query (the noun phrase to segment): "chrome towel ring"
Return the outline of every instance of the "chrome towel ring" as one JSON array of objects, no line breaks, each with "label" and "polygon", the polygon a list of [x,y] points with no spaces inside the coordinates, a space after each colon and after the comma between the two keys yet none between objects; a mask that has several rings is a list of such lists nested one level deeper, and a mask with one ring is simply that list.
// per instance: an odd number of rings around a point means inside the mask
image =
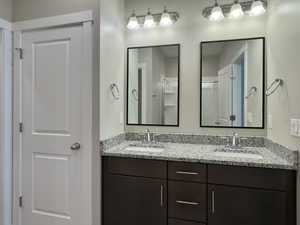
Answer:
[{"label": "chrome towel ring", "polygon": [[138,101],[139,100],[138,97],[138,93],[137,89],[134,88],[132,91],[132,93],[134,100]]},{"label": "chrome towel ring", "polygon": [[282,79],[276,78],[278,79],[275,79],[267,89],[266,92],[266,96],[270,96],[274,93],[275,93],[277,89],[281,86],[283,86],[284,82]]},{"label": "chrome towel ring", "polygon": [[115,100],[119,100],[120,96],[119,88],[118,88],[117,84],[113,83],[110,85],[110,88],[112,95]]},{"label": "chrome towel ring", "polygon": [[257,87],[254,86],[250,88],[246,97],[245,98],[247,99],[252,96],[254,96],[257,92]]}]

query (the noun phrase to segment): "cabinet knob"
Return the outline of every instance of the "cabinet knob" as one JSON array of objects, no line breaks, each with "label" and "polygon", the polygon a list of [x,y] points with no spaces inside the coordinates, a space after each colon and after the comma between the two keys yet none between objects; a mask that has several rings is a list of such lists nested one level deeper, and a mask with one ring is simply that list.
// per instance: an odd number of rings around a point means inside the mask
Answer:
[{"label": "cabinet knob", "polygon": [[80,149],[81,147],[80,143],[76,142],[78,143],[73,143],[75,144],[71,145],[70,149],[74,151],[76,151]]}]

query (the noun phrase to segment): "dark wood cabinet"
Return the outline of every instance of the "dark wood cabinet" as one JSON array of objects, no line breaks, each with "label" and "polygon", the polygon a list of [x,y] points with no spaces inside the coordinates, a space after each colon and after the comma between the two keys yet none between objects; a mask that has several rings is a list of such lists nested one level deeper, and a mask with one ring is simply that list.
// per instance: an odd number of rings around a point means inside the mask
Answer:
[{"label": "dark wood cabinet", "polygon": [[201,222],[206,222],[207,212],[207,198],[206,200],[207,193],[206,189],[207,185],[203,184],[187,182],[169,181],[168,184],[168,216],[172,218]]},{"label": "dark wood cabinet", "polygon": [[286,209],[287,196],[285,192],[277,191],[264,190],[234,187],[219,185],[208,185],[208,199],[209,205],[208,224],[211,225],[280,225],[287,224]]},{"label": "dark wood cabinet", "polygon": [[157,179],[125,176],[121,175],[105,174],[104,177],[104,196],[103,194],[104,202],[103,219],[104,225],[166,225],[167,217],[167,188],[166,181]]},{"label": "dark wood cabinet", "polygon": [[207,177],[207,166],[204,164],[193,163],[173,162],[169,162],[168,165],[168,179],[172,180],[187,181],[195,182],[206,183]]},{"label": "dark wood cabinet", "polygon": [[203,223],[193,222],[189,221],[174,219],[169,219],[168,221],[168,225],[206,225]]},{"label": "dark wood cabinet", "polygon": [[172,162],[140,159],[109,157],[103,157],[103,168],[103,225],[223,225],[296,225],[296,171],[271,169],[231,166],[208,164]]}]

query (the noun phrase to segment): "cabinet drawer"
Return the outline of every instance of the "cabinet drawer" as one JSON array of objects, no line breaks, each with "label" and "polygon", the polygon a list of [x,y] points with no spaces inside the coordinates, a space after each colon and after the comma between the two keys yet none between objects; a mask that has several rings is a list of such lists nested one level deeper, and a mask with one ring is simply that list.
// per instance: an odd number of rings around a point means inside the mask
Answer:
[{"label": "cabinet drawer", "polygon": [[103,160],[103,168],[104,172],[115,174],[134,176],[143,177],[155,178],[166,179],[167,177],[167,163],[163,161],[150,160],[138,159],[127,158],[109,157],[104,157]]},{"label": "cabinet drawer", "polygon": [[291,182],[292,184],[295,177],[294,171],[280,170],[276,169],[254,168],[233,166],[215,165],[208,165],[208,183],[213,184],[219,184],[240,186],[247,187],[262,188],[267,189],[282,190],[286,190]]},{"label": "cabinet drawer", "polygon": [[201,223],[186,221],[174,219],[169,219],[168,221],[168,225],[206,225],[202,223]]},{"label": "cabinet drawer", "polygon": [[169,162],[168,165],[168,178],[172,180],[192,181],[195,182],[206,182],[207,172],[206,165],[202,164],[194,163],[171,162]]},{"label": "cabinet drawer", "polygon": [[204,222],[206,221],[207,210],[206,189],[206,184],[189,183],[174,181],[168,181],[168,214],[170,218],[186,219],[191,221]]}]

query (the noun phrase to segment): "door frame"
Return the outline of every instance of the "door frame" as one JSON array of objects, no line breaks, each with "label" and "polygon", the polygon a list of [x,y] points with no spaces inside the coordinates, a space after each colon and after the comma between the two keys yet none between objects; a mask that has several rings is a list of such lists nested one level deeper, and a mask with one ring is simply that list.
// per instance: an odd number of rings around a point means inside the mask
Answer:
[{"label": "door frame", "polygon": [[14,79],[13,84],[13,108],[13,184],[13,225],[22,225],[22,207],[19,206],[19,197],[22,196],[22,159],[22,132],[20,132],[20,125],[23,121],[22,116],[22,60],[20,56],[20,49],[22,49],[22,33],[29,31],[77,25],[81,25],[83,33],[83,71],[84,76],[81,77],[82,92],[81,97],[82,107],[83,109],[81,115],[81,119],[82,143],[88,151],[83,156],[83,168],[87,169],[83,173],[84,193],[88,193],[85,199],[87,200],[81,204],[86,204],[81,216],[85,217],[86,225],[92,225],[100,223],[100,218],[98,215],[100,211],[100,176],[95,177],[95,169],[99,168],[100,158],[98,143],[99,121],[98,116],[99,96],[94,93],[99,93],[98,76],[96,67],[97,53],[93,48],[98,46],[93,26],[94,19],[94,15],[92,11],[84,11],[80,12],[57,16],[17,22],[13,24],[14,38],[14,70],[13,75]]},{"label": "door frame", "polygon": [[12,24],[5,20],[0,18],[0,37],[1,41],[0,46],[0,104],[1,106],[5,105],[5,107],[1,107],[0,116],[0,149],[1,147],[0,155],[1,163],[0,161],[1,171],[0,178],[3,182],[4,185],[0,187],[1,192],[0,193],[1,204],[0,219],[0,224],[7,225],[11,225],[12,205],[12,137],[12,71]]}]

